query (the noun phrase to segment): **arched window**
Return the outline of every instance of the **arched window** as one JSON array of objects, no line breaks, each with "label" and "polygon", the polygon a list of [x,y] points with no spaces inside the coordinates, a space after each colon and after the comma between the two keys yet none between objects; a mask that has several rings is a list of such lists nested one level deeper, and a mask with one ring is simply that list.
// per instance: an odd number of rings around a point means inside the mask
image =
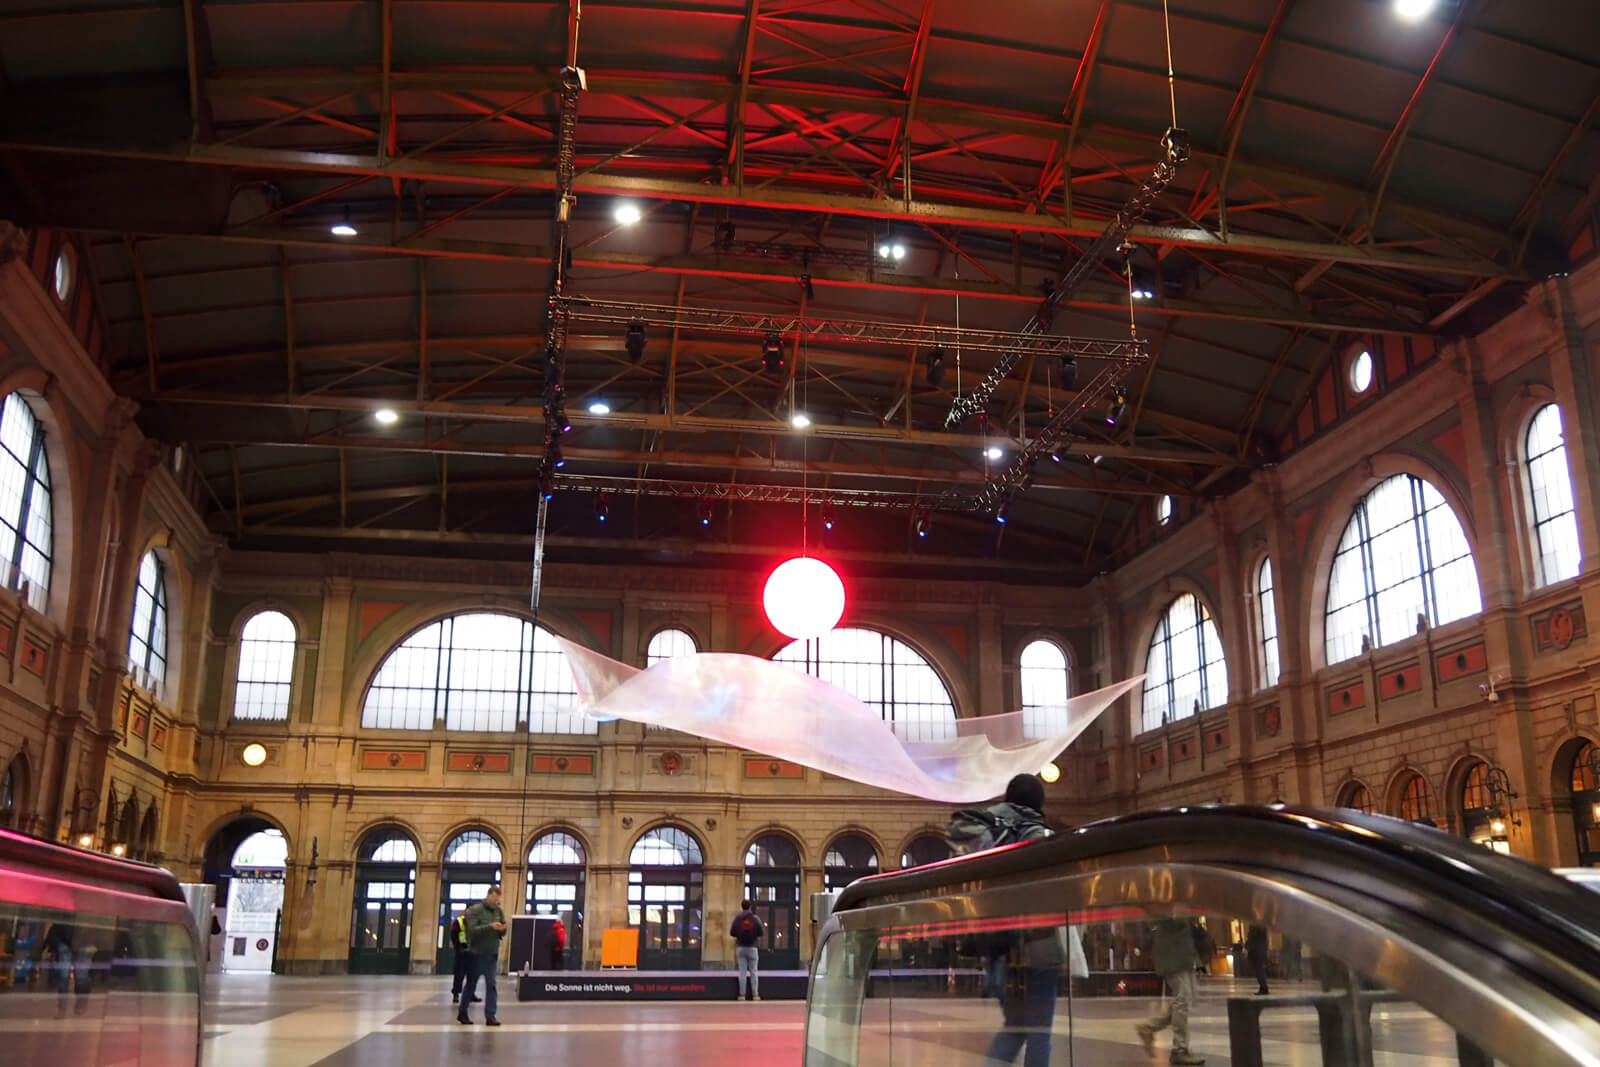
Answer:
[{"label": "arched window", "polygon": [[1069,672],[1065,652],[1053,641],[1038,639],[1025,646],[1019,658],[1019,677],[1024,736],[1028,738],[1041,738],[1060,731],[1065,725],[1066,714],[1065,706],[1070,694]]},{"label": "arched window", "polygon": [[583,844],[577,837],[564,831],[553,831],[542,835],[532,844],[527,857],[526,911],[531,914],[559,916],[568,931],[567,947],[561,964],[568,969],[581,969],[583,941],[582,932],[585,906],[586,856]]},{"label": "arched window", "polygon": [[901,863],[903,869],[941,861],[951,857],[952,851],[948,843],[943,837],[928,834],[916,837],[907,846],[902,856]]},{"label": "arched window", "polygon": [[704,862],[699,843],[694,836],[682,828],[674,826],[665,826],[649,831],[636,842],[630,854],[630,866],[698,866]]},{"label": "arched window", "polygon": [[158,687],[165,677],[167,644],[167,596],[164,566],[153,550],[146,553],[141,561],[130,629],[129,658],[131,667],[144,672],[152,688]]},{"label": "arched window", "polygon": [[1143,729],[1150,730],[1202,710],[1219,706],[1227,701],[1227,676],[1223,650],[1217,630],[1206,606],[1192,594],[1184,593],[1168,606],[1154,632],[1147,655],[1146,678],[1143,696]]},{"label": "arched window", "polygon": [[1382,481],[1357,504],[1334,557],[1328,588],[1325,644],[1327,661],[1334,664],[1362,653],[1363,636],[1375,648],[1417,633],[1419,615],[1426,617],[1430,625],[1441,625],[1482,611],[1474,561],[1461,524],[1441,494],[1430,484],[1410,474],[1399,474]]},{"label": "arched window", "polygon": [[545,834],[535,841],[529,852],[528,861],[529,866],[582,866],[586,862],[583,844],[574,836],[561,830]]},{"label": "arched window", "polygon": [[446,847],[444,862],[448,864],[461,864],[499,866],[502,859],[502,853],[499,844],[486,832],[479,830],[469,830],[457,835]]},{"label": "arched window", "polygon": [[19,767],[20,759],[14,759],[0,777],[0,828],[14,828],[20,826],[23,788],[22,775]]},{"label": "arched window", "polygon": [[52,496],[43,429],[26,401],[14,392],[0,402],[0,558],[5,586],[15,590],[28,583],[27,603],[42,613],[47,605],[53,546]]},{"label": "arched window", "polygon": [[844,833],[835,838],[824,853],[824,887],[826,891],[835,891],[843,888],[859,878],[879,872],[879,858],[870,840],[858,833]]},{"label": "arched window", "polygon": [[779,969],[797,968],[799,964],[799,934],[801,866],[799,849],[791,839],[781,834],[765,834],[751,843],[745,855],[744,895],[763,924],[763,937],[758,946],[767,965]]},{"label": "arched window", "polygon": [[1370,793],[1366,787],[1359,782],[1349,782],[1341,789],[1337,803],[1338,807],[1362,812],[1368,814],[1373,813],[1373,808]]},{"label": "arched window", "polygon": [[392,828],[373,830],[363,839],[358,849],[355,870],[354,913],[352,922],[349,961],[349,973],[408,973],[410,968],[410,939],[418,853],[414,842],[402,831]]},{"label": "arched window", "polygon": [[682,629],[671,628],[658,631],[651,638],[648,644],[646,654],[646,668],[660,661],[686,655],[691,655],[698,652],[696,641],[692,635]]},{"label": "arched window", "polygon": [[286,720],[288,716],[297,631],[291,620],[279,611],[263,611],[253,616],[244,626],[241,635],[233,716],[238,719],[265,720]]},{"label": "arched window", "polygon": [[1261,656],[1261,688],[1270,688],[1278,684],[1280,676],[1279,642],[1271,559],[1263,559],[1257,574],[1256,586]]},{"label": "arched window", "polygon": [[795,667],[845,690],[879,713],[902,740],[923,741],[950,739],[956,737],[956,712],[948,690],[930,663],[910,646],[878,631],[857,628],[834,629],[818,638],[793,642],[774,655],[772,661]]},{"label": "arched window", "polygon": [[446,730],[507,732],[524,727],[533,733],[596,734],[597,722],[580,711],[571,667],[550,633],[519,617],[494,613],[471,613],[447,617],[418,630],[390,652],[374,676],[364,702],[362,725],[370,728],[428,730],[442,724]]},{"label": "arched window", "polygon": [[1426,780],[1422,776],[1413,774],[1404,782],[1400,797],[1399,814],[1401,818],[1414,822],[1433,821],[1433,804],[1431,790]]},{"label": "arched window", "polygon": [[240,869],[276,869],[285,867],[287,860],[287,842],[282,832],[276,829],[264,829],[256,832],[245,838],[236,848],[231,858],[230,867],[236,871]]},{"label": "arched window", "polygon": [[1531,512],[1539,562],[1539,579],[1543,585],[1575,576],[1579,570],[1580,554],[1572,490],[1560,408],[1552,402],[1543,406],[1535,414],[1528,427],[1525,443]]},{"label": "arched window", "polygon": [[640,929],[639,969],[692,970],[699,969],[702,943],[701,930],[704,889],[703,853],[699,843],[686,829],[671,825],[659,827],[643,835],[631,849],[628,891],[629,925]]}]

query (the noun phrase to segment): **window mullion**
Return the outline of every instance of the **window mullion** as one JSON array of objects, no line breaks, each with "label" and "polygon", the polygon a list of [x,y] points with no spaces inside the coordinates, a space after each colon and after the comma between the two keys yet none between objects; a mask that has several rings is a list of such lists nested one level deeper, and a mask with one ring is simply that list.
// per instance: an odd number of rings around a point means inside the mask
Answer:
[{"label": "window mullion", "polygon": [[447,723],[449,700],[451,657],[453,650],[453,618],[442,621],[439,648],[437,654],[437,666],[435,688],[434,722],[432,728],[436,728],[442,723]]},{"label": "window mullion", "polygon": [[1358,549],[1362,570],[1363,597],[1369,638],[1374,647],[1383,643],[1377,612],[1377,580],[1373,555],[1371,524],[1365,499],[1357,507],[1356,519],[1358,524]]},{"label": "window mullion", "polygon": [[1420,479],[1407,475],[1411,497],[1414,534],[1418,549],[1419,577],[1423,594],[1424,612],[1431,626],[1438,615],[1437,606],[1437,594],[1434,584],[1430,537],[1426,524],[1426,505]]}]

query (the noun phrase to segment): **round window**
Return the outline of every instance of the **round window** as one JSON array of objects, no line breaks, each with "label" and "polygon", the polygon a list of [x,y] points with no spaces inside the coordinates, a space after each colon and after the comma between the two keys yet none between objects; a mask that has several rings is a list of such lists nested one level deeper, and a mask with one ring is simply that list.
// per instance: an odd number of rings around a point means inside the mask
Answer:
[{"label": "round window", "polygon": [[1169,495],[1163,495],[1156,501],[1156,515],[1158,523],[1162,525],[1169,523],[1173,515],[1173,498]]},{"label": "round window", "polygon": [[1373,360],[1369,351],[1361,350],[1350,361],[1348,371],[1349,384],[1354,393],[1363,393],[1371,386],[1373,379]]},{"label": "round window", "polygon": [[55,258],[53,270],[53,290],[58,302],[66,303],[71,293],[74,280],[74,255],[70,245],[62,245]]}]

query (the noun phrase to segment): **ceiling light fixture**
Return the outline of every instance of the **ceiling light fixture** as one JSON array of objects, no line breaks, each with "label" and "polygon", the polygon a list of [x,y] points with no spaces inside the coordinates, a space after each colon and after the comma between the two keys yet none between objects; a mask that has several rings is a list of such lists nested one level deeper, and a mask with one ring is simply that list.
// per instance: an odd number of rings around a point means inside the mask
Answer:
[{"label": "ceiling light fixture", "polygon": [[1061,373],[1061,384],[1064,389],[1075,389],[1078,381],[1078,365],[1074,355],[1066,354],[1061,357],[1060,369]]},{"label": "ceiling light fixture", "polygon": [[896,242],[891,249],[891,255],[894,261],[899,262],[905,259],[908,251],[906,245],[900,242]]},{"label": "ceiling light fixture", "polygon": [[1126,408],[1127,398],[1125,391],[1119,386],[1112,390],[1110,406],[1106,416],[1106,422],[1110,425],[1116,425],[1120,420]]},{"label": "ceiling light fixture", "polygon": [[945,350],[941,347],[935,347],[928,350],[925,357],[926,363],[926,369],[925,380],[928,385],[936,387],[942,383],[945,375]]},{"label": "ceiling light fixture", "polygon": [[390,408],[380,408],[374,412],[373,417],[379,424],[386,425],[392,425],[396,423],[399,417],[396,411]]},{"label": "ceiling light fixture", "polygon": [[785,361],[783,356],[781,338],[779,332],[773,331],[766,334],[762,343],[762,366],[765,373],[772,377],[778,377],[783,373]]},{"label": "ceiling light fixture", "polygon": [[997,524],[1004,525],[1007,523],[1007,506],[1008,502],[1002,500],[996,507],[994,513],[994,519]]},{"label": "ceiling light fixture", "polygon": [[330,233],[339,237],[355,237],[360,233],[353,223],[349,208],[346,207],[341,218],[333,223],[330,227]]},{"label": "ceiling light fixture", "polygon": [[540,466],[540,490],[542,498],[547,501],[553,498],[555,483],[555,471],[547,454]]},{"label": "ceiling light fixture", "polygon": [[93,838],[91,834],[83,833],[77,839],[77,843],[80,848],[88,849],[93,845]]},{"label": "ceiling light fixture", "polygon": [[600,416],[611,414],[611,409],[607,403],[601,399],[594,399],[588,406],[588,412],[593,415]]},{"label": "ceiling light fixture", "polygon": [[558,439],[552,437],[547,440],[546,449],[546,455],[552,467],[558,469],[564,467],[565,459]]},{"label": "ceiling light fixture", "polygon": [[998,446],[989,446],[985,452],[986,458],[992,461],[998,461],[1003,457],[1004,453],[1002,449]]},{"label": "ceiling light fixture", "polygon": [[701,498],[697,506],[697,511],[700,524],[703,527],[710,527],[714,514],[714,510],[713,502],[708,498]]},{"label": "ceiling light fixture", "polygon": [[773,571],[764,585],[763,604],[768,619],[776,630],[793,639],[802,640],[818,637],[832,630],[842,616],[846,599],[843,583],[836,571],[823,561],[809,556],[789,558]]},{"label": "ceiling light fixture", "polygon": [[1427,16],[1436,5],[1436,0],[1394,0],[1393,9],[1396,15],[1403,19],[1410,21],[1417,21]]},{"label": "ceiling light fixture", "polygon": [[1150,300],[1154,298],[1154,292],[1145,288],[1136,288],[1131,291],[1132,298],[1136,300]]},{"label": "ceiling light fixture", "polygon": [[812,423],[808,416],[802,412],[797,412],[792,415],[790,422],[793,428],[801,430],[811,427]]},{"label": "ceiling light fixture", "polygon": [[556,399],[552,404],[547,407],[547,423],[555,433],[565,434],[572,430],[572,424],[565,414],[564,405],[560,399]]},{"label": "ceiling light fixture", "polygon": [[1047,784],[1053,784],[1060,779],[1061,773],[1059,766],[1054,762],[1049,762],[1043,767],[1039,773],[1039,777]]},{"label": "ceiling light fixture", "polygon": [[918,512],[914,521],[914,532],[919,539],[927,537],[931,525],[929,512],[925,509]]},{"label": "ceiling light fixture", "polygon": [[618,203],[614,209],[614,221],[621,226],[633,226],[642,220],[642,211],[636,202],[625,200]]},{"label": "ceiling light fixture", "polygon": [[124,844],[119,843],[112,845],[111,854],[116,857],[120,858],[124,856],[126,852],[126,848]]},{"label": "ceiling light fixture", "polygon": [[824,505],[821,510],[821,519],[824,529],[831,532],[834,527],[834,518],[832,510],[830,506]]}]

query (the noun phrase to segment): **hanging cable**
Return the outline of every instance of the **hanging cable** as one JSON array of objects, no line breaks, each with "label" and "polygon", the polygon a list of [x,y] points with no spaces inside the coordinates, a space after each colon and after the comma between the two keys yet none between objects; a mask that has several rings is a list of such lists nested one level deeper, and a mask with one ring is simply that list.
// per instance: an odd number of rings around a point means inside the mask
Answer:
[{"label": "hanging cable", "polygon": [[1168,8],[1168,0],[1163,0],[1163,15],[1168,66],[1167,76],[1171,109],[1171,127],[1176,129],[1178,125],[1176,113],[1175,92],[1175,70],[1173,59],[1171,37],[1170,14]]}]

